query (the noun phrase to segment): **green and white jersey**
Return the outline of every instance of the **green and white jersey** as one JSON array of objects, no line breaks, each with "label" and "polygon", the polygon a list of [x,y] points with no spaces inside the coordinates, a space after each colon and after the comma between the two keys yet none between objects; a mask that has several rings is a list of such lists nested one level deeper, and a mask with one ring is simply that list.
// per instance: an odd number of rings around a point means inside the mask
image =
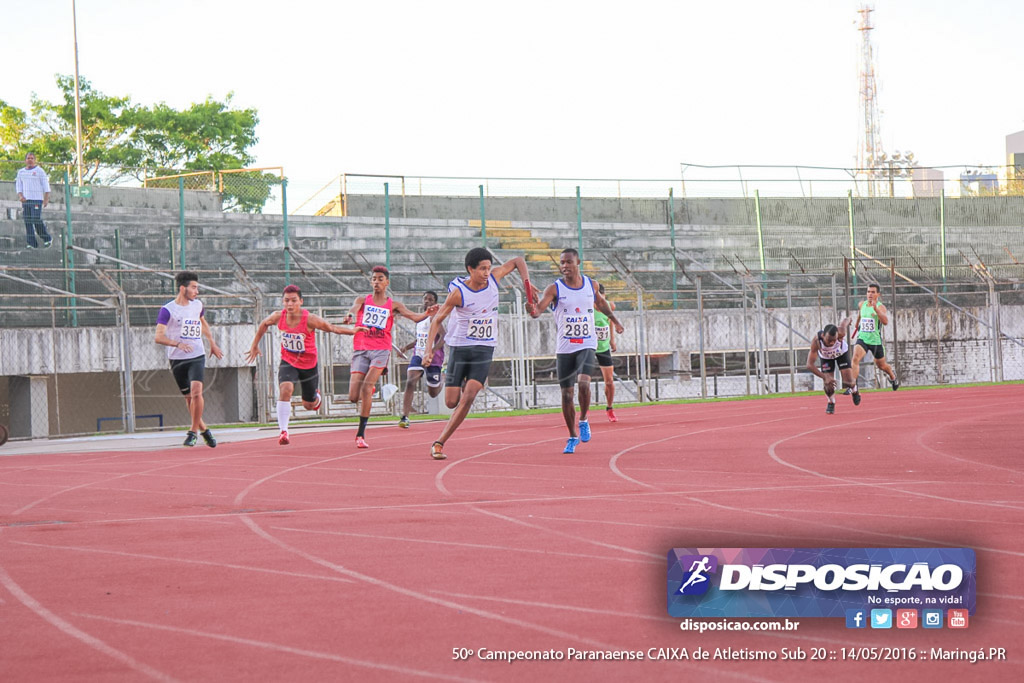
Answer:
[{"label": "green and white jersey", "polygon": [[869,305],[866,300],[861,303],[860,310],[860,320],[858,337],[858,341],[862,341],[867,344],[876,345],[882,344],[881,330],[881,326],[876,309]]},{"label": "green and white jersey", "polygon": [[595,322],[595,329],[597,340],[596,352],[600,353],[610,350],[610,323],[608,317],[600,311],[595,310],[594,314]]}]

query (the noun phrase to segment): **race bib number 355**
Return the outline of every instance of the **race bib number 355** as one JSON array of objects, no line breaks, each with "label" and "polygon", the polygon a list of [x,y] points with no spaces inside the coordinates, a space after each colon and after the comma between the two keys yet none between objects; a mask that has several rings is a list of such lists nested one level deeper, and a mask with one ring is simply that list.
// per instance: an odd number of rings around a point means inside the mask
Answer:
[{"label": "race bib number 355", "polygon": [[362,324],[367,327],[379,329],[385,329],[391,314],[390,309],[369,305],[364,306]]},{"label": "race bib number 355", "polygon": [[181,339],[192,339],[197,340],[201,338],[201,322],[197,319],[185,319],[182,321],[181,334]]}]

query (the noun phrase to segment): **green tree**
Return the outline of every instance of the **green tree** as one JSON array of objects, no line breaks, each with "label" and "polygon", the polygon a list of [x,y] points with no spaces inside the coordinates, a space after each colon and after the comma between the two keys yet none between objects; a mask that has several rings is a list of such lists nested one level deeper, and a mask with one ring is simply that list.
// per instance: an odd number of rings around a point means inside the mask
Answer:
[{"label": "green tree", "polygon": [[[237,109],[232,106],[233,93],[229,93],[222,102],[210,97],[180,111],[164,103],[148,106],[133,103],[129,97],[111,96],[96,90],[87,79],[79,79],[82,132],[83,182],[97,184],[115,184],[132,177],[141,182],[145,176],[173,175],[191,171],[218,171],[244,168],[253,164],[254,158],[249,151],[257,141],[255,130],[259,120],[256,109]],[[29,114],[0,100],[0,151],[6,159],[20,160],[28,150],[35,152],[41,164],[74,164],[76,150],[75,133],[74,80],[70,76],[58,75],[56,79],[61,95],[60,101],[50,102],[33,95]],[[224,205],[227,210],[259,212],[280,180],[272,174],[246,172],[247,183],[224,183]],[[6,176],[16,171],[16,164],[5,164],[0,171]]]}]

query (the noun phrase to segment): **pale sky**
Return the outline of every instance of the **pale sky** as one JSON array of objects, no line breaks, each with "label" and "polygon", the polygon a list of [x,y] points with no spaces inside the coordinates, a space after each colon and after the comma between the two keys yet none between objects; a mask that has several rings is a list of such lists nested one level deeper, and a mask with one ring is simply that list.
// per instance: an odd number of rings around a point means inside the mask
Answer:
[{"label": "pale sky", "polygon": [[[163,101],[175,107],[234,91],[236,105],[255,107],[260,114],[258,164],[284,166],[296,195],[308,194],[342,172],[491,177],[634,178],[679,179],[680,163],[854,166],[860,122],[857,73],[859,60],[858,2],[847,0],[565,2],[554,0],[448,2],[276,0],[78,0],[80,72],[101,91],[148,104]],[[1023,50],[1024,1],[877,0],[873,17],[885,150],[913,150],[921,165],[1004,164],[1004,136],[1024,128]],[[0,98],[27,109],[31,92],[56,100],[55,73],[73,74],[71,0],[4,1],[0,29],[5,66],[0,79]]]}]

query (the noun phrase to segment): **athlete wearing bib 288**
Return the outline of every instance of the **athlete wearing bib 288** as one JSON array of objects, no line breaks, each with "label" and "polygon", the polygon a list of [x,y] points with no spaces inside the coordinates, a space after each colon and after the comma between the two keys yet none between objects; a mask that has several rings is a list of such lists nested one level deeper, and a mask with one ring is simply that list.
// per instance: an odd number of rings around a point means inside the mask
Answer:
[{"label": "athlete wearing bib 288", "polygon": [[283,309],[274,312],[261,322],[246,357],[246,362],[253,363],[260,354],[258,346],[265,333],[273,326],[281,332],[281,359],[278,371],[279,393],[276,410],[280,433],[279,445],[289,445],[288,426],[295,383],[299,383],[303,406],[308,410],[317,411],[322,401],[318,387],[319,383],[318,359],[315,334],[316,330],[345,335],[353,335],[362,328],[346,328],[330,324],[302,307],[303,299],[300,288],[295,285],[289,285],[284,288],[282,300]]},{"label": "athlete wearing bib 288", "polygon": [[447,407],[454,410],[439,438],[431,446],[431,457],[440,461],[448,456],[443,452],[444,445],[463,421],[487,379],[498,336],[498,283],[513,270],[518,270],[524,282],[528,305],[532,305],[535,296],[529,281],[527,265],[523,257],[516,257],[497,267],[492,269],[493,257],[487,249],[477,247],[469,251],[465,258],[466,276],[454,279],[449,285],[446,300],[432,320],[423,357],[430,357],[434,350],[434,342],[444,321],[453,315],[444,339],[450,350],[445,382],[445,400]]},{"label": "athlete wearing bib 288", "polygon": [[856,346],[853,353],[852,367],[855,378],[859,376],[860,364],[864,357],[868,352],[872,353],[875,365],[887,375],[893,392],[899,389],[900,384],[896,377],[895,373],[885,358],[885,351],[881,334],[882,327],[888,324],[888,312],[885,306],[879,302],[880,290],[878,284],[869,284],[866,295],[867,299],[860,304],[856,328],[858,330]]},{"label": "athlete wearing bib 288", "polygon": [[[835,368],[839,368],[844,386],[852,396],[852,400],[855,406],[862,402],[851,365],[849,348],[847,340],[851,318],[847,317],[837,325],[827,325],[812,338],[806,365],[808,370],[823,380],[825,393],[828,398],[826,413],[833,414],[835,410],[835,391],[836,387]],[[820,370],[815,366],[820,362]]]},{"label": "athlete wearing bib 288", "polygon": [[204,306],[198,298],[198,276],[195,272],[183,271],[176,275],[175,280],[178,290],[176,298],[164,305],[158,313],[155,337],[155,343],[168,347],[167,354],[174,378],[185,399],[191,420],[191,424],[184,441],[185,446],[191,447],[197,444],[197,434],[201,434],[206,444],[211,448],[216,446],[216,441],[202,418],[204,407],[203,387],[205,371],[205,353],[201,337],[208,339],[211,354],[219,359],[223,357],[221,350],[214,340],[205,316]]},{"label": "athlete wearing bib 288", "polygon": [[389,271],[384,265],[373,266],[371,279],[372,293],[356,300],[343,322],[350,322],[356,316],[356,324],[366,330],[357,333],[353,341],[354,352],[352,356],[349,401],[360,404],[360,420],[355,444],[359,448],[369,448],[364,436],[370,413],[374,388],[377,381],[387,366],[393,342],[392,331],[395,313],[417,323],[433,315],[437,309],[436,305],[421,313],[414,313],[402,303],[391,299],[387,294],[389,283]]},{"label": "athlete wearing bib 288", "polygon": [[[619,334],[623,333],[623,328],[594,281],[580,272],[580,258],[577,250],[569,248],[561,251],[559,266],[563,277],[547,287],[536,307],[529,306],[531,317],[537,318],[541,311],[550,306],[555,316],[557,340],[556,359],[558,379],[561,390],[562,413],[570,435],[563,453],[573,453],[580,442],[588,442],[592,436],[588,419],[591,397],[590,383],[592,375],[596,374],[596,351],[598,340],[595,325],[595,313],[601,311]],[[574,386],[579,383],[580,416],[578,433],[575,414]]]}]

